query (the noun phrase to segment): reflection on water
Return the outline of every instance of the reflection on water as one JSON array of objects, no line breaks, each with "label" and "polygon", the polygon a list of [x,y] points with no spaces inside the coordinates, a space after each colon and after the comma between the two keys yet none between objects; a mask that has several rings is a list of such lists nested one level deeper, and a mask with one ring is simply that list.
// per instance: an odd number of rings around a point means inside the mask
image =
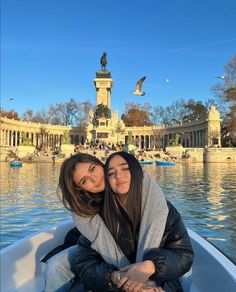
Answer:
[{"label": "reflection on water", "polygon": [[207,164],[195,163],[197,164],[179,164],[174,167],[158,167],[146,168],[159,182],[166,196],[177,208],[180,212],[187,226],[205,237],[236,261],[236,208],[236,164],[213,163]]},{"label": "reflection on water", "polygon": [[[160,184],[166,196],[177,208],[180,212],[187,226],[208,239],[236,261],[236,164],[213,163],[207,164],[196,163],[194,164],[178,164],[173,167],[163,167],[152,165],[144,167]],[[8,163],[0,163],[1,170],[0,174],[1,192],[1,248],[5,247],[16,240],[53,223],[70,218],[70,214],[66,211],[57,197],[56,193],[60,164],[47,163],[31,164],[24,164],[22,168],[10,168]]]},{"label": "reflection on water", "polygon": [[60,164],[46,163],[35,164],[25,163],[22,168],[12,168],[6,163],[0,162],[1,169],[0,176],[1,192],[1,248],[6,246],[18,239],[49,225],[62,220],[70,218],[69,213],[62,207],[62,203],[58,199],[56,193]]}]

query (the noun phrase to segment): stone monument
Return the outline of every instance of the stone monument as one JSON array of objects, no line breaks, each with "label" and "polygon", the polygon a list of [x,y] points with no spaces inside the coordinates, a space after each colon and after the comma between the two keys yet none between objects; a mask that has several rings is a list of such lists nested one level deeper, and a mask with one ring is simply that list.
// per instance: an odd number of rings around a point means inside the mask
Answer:
[{"label": "stone monument", "polygon": [[103,53],[102,57],[101,58],[101,65],[102,69],[96,72],[96,77],[94,80],[94,82],[96,90],[96,105],[102,104],[107,106],[110,110],[111,106],[110,100],[111,98],[111,89],[113,84],[113,80],[111,79],[111,75],[109,71],[107,70],[106,69],[107,64],[106,53]]}]

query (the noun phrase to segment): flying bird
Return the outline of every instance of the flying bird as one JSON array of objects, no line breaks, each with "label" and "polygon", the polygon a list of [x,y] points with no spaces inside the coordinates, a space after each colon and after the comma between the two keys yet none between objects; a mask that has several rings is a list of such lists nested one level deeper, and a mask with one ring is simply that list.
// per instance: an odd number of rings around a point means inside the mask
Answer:
[{"label": "flying bird", "polygon": [[136,88],[132,93],[135,95],[144,96],[145,94],[145,92],[142,92],[142,84],[143,82],[146,78],[146,76],[145,76],[138,80],[137,84],[136,82]]},{"label": "flying bird", "polygon": [[13,97],[9,97],[9,101],[13,101]]},{"label": "flying bird", "polygon": [[222,76],[219,76],[215,77],[223,80],[225,79],[225,76],[223,74]]}]

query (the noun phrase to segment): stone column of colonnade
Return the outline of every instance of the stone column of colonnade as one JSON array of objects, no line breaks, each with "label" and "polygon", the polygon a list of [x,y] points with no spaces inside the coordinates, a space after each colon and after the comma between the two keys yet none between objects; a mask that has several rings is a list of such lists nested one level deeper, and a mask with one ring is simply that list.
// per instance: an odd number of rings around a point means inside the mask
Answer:
[{"label": "stone column of colonnade", "polygon": [[[133,130],[134,134],[133,136],[134,144],[135,146],[141,149],[145,148],[166,147],[168,146],[170,142],[175,136],[175,134],[179,134],[182,130],[177,128],[176,133],[171,129],[170,128],[171,133],[167,133],[164,135],[159,135],[162,137],[157,139],[154,134],[145,134],[145,130],[143,134],[138,134],[140,133],[135,134],[135,130]],[[202,128],[194,130],[190,130],[186,129],[185,130],[180,136],[180,144],[185,147],[196,148],[200,148],[205,147],[206,143],[207,143],[206,138],[206,128],[205,130],[203,125]],[[127,143],[128,139],[128,135],[125,136],[125,141],[123,142]],[[150,128],[149,130],[151,132],[152,132]]]},{"label": "stone column of colonnade", "polygon": [[205,139],[206,131],[207,130],[201,129],[203,130],[189,131],[185,131],[183,135],[181,135],[180,139],[180,143],[185,147],[195,148],[204,147],[206,143]]},{"label": "stone column of colonnade", "polygon": [[[154,135],[134,135],[133,138],[134,144],[136,147],[141,149],[146,148],[155,148],[157,144],[157,140],[156,142]],[[127,143],[128,137],[126,134],[125,139],[125,143]]]},{"label": "stone column of colonnade", "polygon": [[[28,138],[31,142],[33,146],[37,147],[41,147],[41,146],[49,148],[53,148],[56,146],[60,146],[63,140],[64,135],[65,131],[70,131],[70,126],[64,126],[40,124],[21,121],[10,119],[1,116],[0,121],[0,147],[15,147],[19,146],[23,141],[23,137]],[[42,132],[42,127],[45,131],[45,133]]]},{"label": "stone column of colonnade", "polygon": [[86,139],[86,138],[85,134],[72,134],[70,135],[71,137],[71,143],[75,145],[83,145],[85,143]]}]

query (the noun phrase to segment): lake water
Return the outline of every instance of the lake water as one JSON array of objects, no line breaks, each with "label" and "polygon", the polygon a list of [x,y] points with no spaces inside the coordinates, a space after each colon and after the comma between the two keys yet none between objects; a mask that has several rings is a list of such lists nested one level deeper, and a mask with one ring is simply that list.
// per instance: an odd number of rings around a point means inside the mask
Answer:
[{"label": "lake water", "polygon": [[[207,164],[197,163],[191,164],[179,163],[173,167],[163,167],[152,165],[144,167],[159,183],[168,199],[173,203],[180,212],[187,227],[188,227],[205,237],[211,242],[218,247],[232,259],[236,262],[236,164],[230,163],[215,163]],[[11,168],[8,163],[0,162],[1,214],[1,249],[21,238],[54,223],[70,218],[70,214],[65,209],[59,201],[56,194],[58,179],[61,163],[25,163],[22,168]]]}]

